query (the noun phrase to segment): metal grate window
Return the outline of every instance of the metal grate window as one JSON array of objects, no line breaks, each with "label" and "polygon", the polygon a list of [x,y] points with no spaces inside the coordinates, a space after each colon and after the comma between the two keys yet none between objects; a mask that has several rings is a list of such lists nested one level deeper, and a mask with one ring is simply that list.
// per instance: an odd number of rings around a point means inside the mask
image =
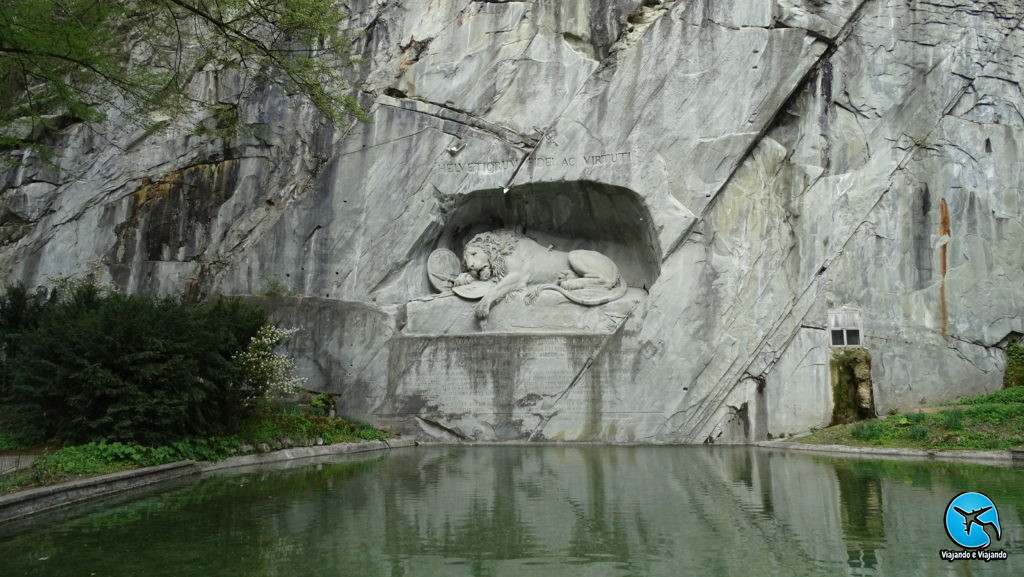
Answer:
[{"label": "metal grate window", "polygon": [[843,308],[829,311],[829,344],[834,347],[857,347],[862,346],[862,314],[859,309],[847,308]]}]

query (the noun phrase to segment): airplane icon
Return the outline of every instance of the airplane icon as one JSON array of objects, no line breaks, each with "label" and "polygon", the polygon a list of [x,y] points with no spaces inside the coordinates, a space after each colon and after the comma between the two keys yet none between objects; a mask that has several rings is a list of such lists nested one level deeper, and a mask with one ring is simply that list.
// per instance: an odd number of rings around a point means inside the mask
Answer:
[{"label": "airplane icon", "polygon": [[964,518],[964,523],[967,535],[970,534],[972,525],[976,524],[984,530],[984,525],[991,525],[995,528],[997,541],[1001,539],[1001,531],[997,523],[980,520],[977,517],[994,508],[990,506],[985,507],[968,512],[954,505],[953,509]]}]

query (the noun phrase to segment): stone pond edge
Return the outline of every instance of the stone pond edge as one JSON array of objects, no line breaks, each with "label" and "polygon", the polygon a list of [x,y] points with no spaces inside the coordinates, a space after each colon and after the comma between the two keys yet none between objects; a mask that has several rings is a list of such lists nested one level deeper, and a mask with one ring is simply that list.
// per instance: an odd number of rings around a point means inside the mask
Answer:
[{"label": "stone pond edge", "polygon": [[917,460],[930,460],[1005,465],[1024,463],[1024,450],[938,450],[903,448],[852,446],[846,445],[828,445],[783,441],[761,441],[755,445],[766,448],[794,450],[827,454],[841,454],[845,456],[858,456],[872,458],[893,458]]},{"label": "stone pond edge", "polygon": [[395,449],[417,445],[416,441],[409,439],[389,439],[285,449],[271,452],[231,457],[217,462],[205,462],[185,461],[119,472],[21,491],[0,497],[0,524],[38,513],[109,495],[126,491],[169,480],[217,470],[314,457]]}]

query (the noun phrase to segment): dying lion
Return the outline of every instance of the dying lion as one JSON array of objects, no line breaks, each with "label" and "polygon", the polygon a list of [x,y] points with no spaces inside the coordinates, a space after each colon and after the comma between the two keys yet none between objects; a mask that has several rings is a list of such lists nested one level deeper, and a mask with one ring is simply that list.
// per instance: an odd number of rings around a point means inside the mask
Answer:
[{"label": "dying lion", "polygon": [[[478,281],[498,280],[481,299],[475,310],[476,318],[484,325],[491,308],[512,291],[530,287],[526,300],[531,303],[545,290],[556,291],[574,303],[587,306],[597,306],[624,297],[628,288],[613,261],[601,253],[588,250],[560,251],[543,247],[533,240],[509,230],[497,230],[479,234],[473,237],[464,249],[463,260],[468,271],[459,275],[453,282],[456,287]],[[573,293],[582,289],[606,289],[608,294],[586,297]]]}]

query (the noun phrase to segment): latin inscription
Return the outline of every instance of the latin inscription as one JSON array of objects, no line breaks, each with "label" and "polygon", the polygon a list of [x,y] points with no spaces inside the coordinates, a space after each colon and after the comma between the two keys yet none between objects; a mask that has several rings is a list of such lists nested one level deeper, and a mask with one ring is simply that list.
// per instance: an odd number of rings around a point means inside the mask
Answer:
[{"label": "latin inscription", "polygon": [[610,153],[574,156],[552,157],[539,157],[531,156],[521,163],[519,159],[500,159],[484,161],[446,162],[437,163],[436,169],[442,172],[455,173],[476,173],[489,174],[514,171],[522,164],[523,168],[529,169],[538,168],[569,167],[603,167],[631,163],[631,152],[616,152]]},{"label": "latin inscription", "polygon": [[[479,336],[475,337],[409,338],[396,341],[391,360],[392,378],[397,378],[396,399],[417,398],[425,401],[425,405],[445,414],[547,413],[557,410],[560,414],[602,411],[614,398],[614,388],[628,381],[617,371],[597,362],[573,388],[563,395],[589,357],[596,352],[603,337],[598,336],[548,337]],[[599,372],[598,386],[590,376]],[[402,411],[402,403],[398,402],[392,409]]]}]

